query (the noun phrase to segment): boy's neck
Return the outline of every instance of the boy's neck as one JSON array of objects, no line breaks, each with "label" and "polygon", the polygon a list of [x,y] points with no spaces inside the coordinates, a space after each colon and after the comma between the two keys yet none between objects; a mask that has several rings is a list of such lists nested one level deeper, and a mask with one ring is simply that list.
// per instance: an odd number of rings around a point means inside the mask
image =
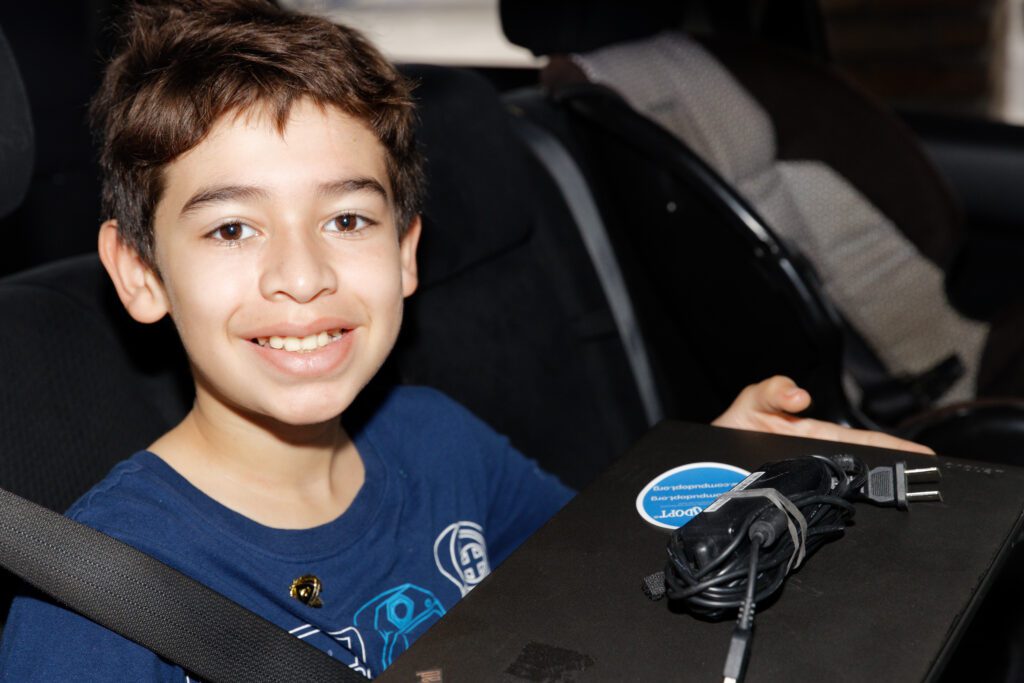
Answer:
[{"label": "boy's neck", "polygon": [[181,423],[154,443],[150,449],[201,491],[227,507],[264,525],[277,528],[310,528],[334,520],[347,509],[363,484],[364,476],[363,462],[353,442],[338,419],[322,424],[294,426],[264,421],[238,413],[216,401],[200,395],[191,411]]}]

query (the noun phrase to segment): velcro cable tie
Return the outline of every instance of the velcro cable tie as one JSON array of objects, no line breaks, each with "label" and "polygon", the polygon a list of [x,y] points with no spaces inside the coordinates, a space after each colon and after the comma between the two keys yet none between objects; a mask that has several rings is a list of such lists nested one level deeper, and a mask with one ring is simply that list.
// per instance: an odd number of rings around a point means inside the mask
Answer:
[{"label": "velcro cable tie", "polygon": [[804,516],[796,505],[776,489],[772,488],[760,488],[738,491],[729,491],[722,494],[715,502],[719,508],[730,499],[739,498],[766,498],[787,515],[787,527],[793,542],[794,550],[790,558],[787,573],[800,566],[806,555],[806,547],[807,523]]}]

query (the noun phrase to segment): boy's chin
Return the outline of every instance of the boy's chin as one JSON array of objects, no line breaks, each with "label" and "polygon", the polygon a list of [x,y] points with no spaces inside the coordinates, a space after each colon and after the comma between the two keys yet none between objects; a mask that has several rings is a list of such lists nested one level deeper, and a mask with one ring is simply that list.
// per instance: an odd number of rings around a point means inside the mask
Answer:
[{"label": "boy's chin", "polygon": [[293,398],[256,405],[245,406],[236,404],[234,411],[254,423],[273,430],[281,428],[286,431],[326,424],[337,420],[348,408],[352,401],[346,397],[332,396],[331,400],[325,400],[323,395],[312,397]]},{"label": "boy's chin", "polygon": [[315,426],[337,420],[348,407],[351,402],[340,403],[336,401],[329,404],[325,404],[302,406],[289,406],[285,409],[273,410],[266,416],[285,426],[299,428],[306,426]]}]

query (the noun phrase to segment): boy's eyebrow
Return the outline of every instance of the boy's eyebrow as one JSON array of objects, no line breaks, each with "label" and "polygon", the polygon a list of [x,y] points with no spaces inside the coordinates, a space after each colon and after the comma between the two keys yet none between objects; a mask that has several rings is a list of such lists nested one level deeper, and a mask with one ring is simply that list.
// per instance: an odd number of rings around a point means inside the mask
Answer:
[{"label": "boy's eyebrow", "polygon": [[266,200],[270,194],[264,189],[254,186],[218,186],[216,187],[202,189],[193,194],[185,203],[179,213],[179,218],[197,210],[205,205],[238,200]]},{"label": "boy's eyebrow", "polygon": [[[267,200],[271,194],[266,190],[256,186],[219,186],[199,190],[186,201],[179,213],[179,218],[197,210],[205,205],[238,200]],[[388,200],[387,192],[380,182],[370,177],[355,178],[324,182],[317,186],[317,194],[322,197],[333,197],[363,190],[369,190],[380,195],[383,199]]]},{"label": "boy's eyebrow", "polygon": [[387,192],[380,182],[370,177],[356,177],[358,178],[345,179],[321,183],[317,188],[317,194],[323,197],[330,197],[342,195],[362,190],[369,190],[380,195],[383,199],[388,200]]}]

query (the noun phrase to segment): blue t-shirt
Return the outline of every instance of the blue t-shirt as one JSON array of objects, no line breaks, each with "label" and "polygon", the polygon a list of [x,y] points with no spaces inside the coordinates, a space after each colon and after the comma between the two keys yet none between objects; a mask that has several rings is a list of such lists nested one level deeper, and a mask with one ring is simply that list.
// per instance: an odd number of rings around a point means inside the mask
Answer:
[{"label": "blue t-shirt", "polygon": [[[307,530],[285,530],[266,527],[226,508],[198,490],[153,453],[143,451],[121,463],[67,512],[68,516],[126,542],[189,575],[370,677],[378,674],[572,496],[569,490],[513,449],[508,442],[453,401],[430,389],[404,387],[394,390],[362,428],[352,435],[365,466],[365,482],[347,511],[333,522]],[[12,605],[0,648],[0,667],[5,681],[132,680],[187,681],[186,673],[143,648],[49,601],[22,595]],[[321,607],[312,607],[291,596],[292,581],[309,574],[319,579]]]}]

